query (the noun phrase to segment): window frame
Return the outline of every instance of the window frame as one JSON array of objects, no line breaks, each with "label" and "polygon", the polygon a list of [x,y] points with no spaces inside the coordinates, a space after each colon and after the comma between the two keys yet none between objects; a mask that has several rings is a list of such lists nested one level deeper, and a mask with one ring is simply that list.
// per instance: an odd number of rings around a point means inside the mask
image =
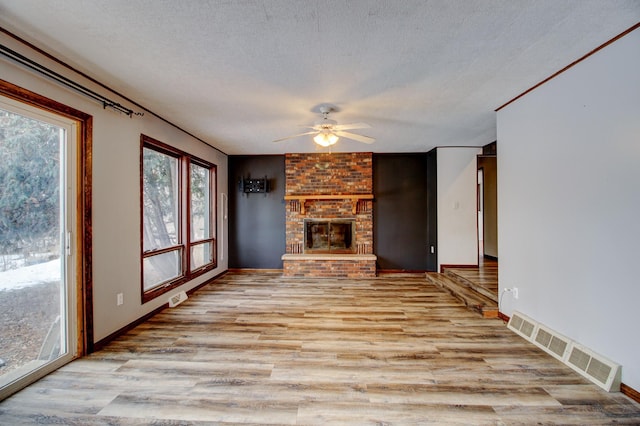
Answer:
[{"label": "window frame", "polygon": [[[211,263],[216,264],[217,260],[215,219],[217,210],[216,201],[217,173],[215,165],[201,160],[194,157],[189,157],[187,176],[188,174],[187,184],[187,202],[188,226],[187,228],[189,240],[186,249],[188,252],[188,260],[187,264],[190,274],[201,274],[201,270],[207,268]],[[209,224],[208,229],[210,230],[208,238],[196,239],[192,236],[191,218],[192,220],[191,209],[192,205],[191,176],[192,164],[208,170],[209,176],[208,184],[209,188],[208,200],[209,202]],[[212,262],[204,264],[191,270],[191,250],[196,246],[211,244],[211,252]]]},{"label": "window frame", "polygon": [[[141,133],[140,142],[140,253],[141,277],[140,286],[142,304],[146,303],[168,292],[217,267],[217,220],[215,203],[217,194],[217,165],[199,158]],[[177,206],[177,236],[178,240],[176,245],[145,251],[144,246],[144,149],[150,149],[162,154],[175,158],[178,162]],[[192,241],[191,232],[191,164],[195,164],[208,170],[209,174],[209,224],[211,232],[209,238]],[[179,256],[179,264],[181,268],[179,275],[145,290],[144,279],[144,263],[146,258],[177,251]],[[205,264],[191,270],[191,249],[201,244],[210,243],[212,248],[211,262]]]}]

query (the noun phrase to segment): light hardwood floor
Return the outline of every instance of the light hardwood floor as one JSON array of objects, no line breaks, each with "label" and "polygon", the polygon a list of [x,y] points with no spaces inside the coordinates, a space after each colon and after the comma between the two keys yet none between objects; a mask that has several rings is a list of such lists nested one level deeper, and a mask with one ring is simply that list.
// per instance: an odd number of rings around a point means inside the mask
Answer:
[{"label": "light hardwood floor", "polygon": [[0,425],[36,424],[113,425],[164,424],[308,424],[316,425],[466,424],[640,424],[640,406],[620,393],[608,394],[508,330],[501,320],[480,318],[443,290],[428,283],[424,278],[391,277],[357,280],[321,279],[286,279],[275,273],[252,274],[230,273],[200,290],[181,305],[164,311],[107,346],[104,350],[76,361],[0,403]]},{"label": "light hardwood floor", "polygon": [[480,293],[485,295],[498,303],[498,266],[485,266],[487,265],[476,268],[447,268],[446,272],[458,276],[469,283],[471,283],[473,288],[477,289]]}]

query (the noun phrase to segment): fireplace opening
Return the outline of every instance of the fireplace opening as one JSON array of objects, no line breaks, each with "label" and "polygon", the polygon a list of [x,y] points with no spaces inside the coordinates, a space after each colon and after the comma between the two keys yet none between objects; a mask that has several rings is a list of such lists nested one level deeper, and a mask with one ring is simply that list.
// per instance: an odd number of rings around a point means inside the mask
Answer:
[{"label": "fireplace opening", "polygon": [[304,253],[322,253],[349,254],[356,253],[355,246],[355,219],[304,219]]}]

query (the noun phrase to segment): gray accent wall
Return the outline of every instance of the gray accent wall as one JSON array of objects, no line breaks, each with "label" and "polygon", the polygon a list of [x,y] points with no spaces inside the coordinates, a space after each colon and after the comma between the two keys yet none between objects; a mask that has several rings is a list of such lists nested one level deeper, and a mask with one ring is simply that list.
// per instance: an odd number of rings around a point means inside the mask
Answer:
[{"label": "gray accent wall", "polygon": [[[437,267],[437,212],[435,204],[436,198],[436,158],[435,153],[401,154],[374,154],[373,161],[374,191],[374,252],[378,257],[378,268],[385,270],[422,271],[435,271]],[[431,246],[435,248],[431,254]]]},{"label": "gray accent wall", "polygon": [[[285,187],[285,157],[281,155],[267,155],[263,156],[229,156],[229,268],[281,269],[283,265],[281,257],[285,252],[285,205],[284,201]],[[241,178],[264,178],[266,175],[269,181],[270,190],[267,194],[257,193],[246,194],[241,192],[238,183]]]}]

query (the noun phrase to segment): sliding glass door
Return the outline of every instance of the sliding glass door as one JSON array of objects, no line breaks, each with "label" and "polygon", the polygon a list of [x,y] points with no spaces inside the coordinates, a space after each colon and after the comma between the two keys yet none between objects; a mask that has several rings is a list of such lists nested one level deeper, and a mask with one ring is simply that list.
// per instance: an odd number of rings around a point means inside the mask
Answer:
[{"label": "sliding glass door", "polygon": [[77,304],[76,267],[77,247],[73,246],[77,209],[76,172],[77,168],[76,149],[77,127],[76,121],[0,96],[0,359],[0,399],[75,358],[77,347]]}]

